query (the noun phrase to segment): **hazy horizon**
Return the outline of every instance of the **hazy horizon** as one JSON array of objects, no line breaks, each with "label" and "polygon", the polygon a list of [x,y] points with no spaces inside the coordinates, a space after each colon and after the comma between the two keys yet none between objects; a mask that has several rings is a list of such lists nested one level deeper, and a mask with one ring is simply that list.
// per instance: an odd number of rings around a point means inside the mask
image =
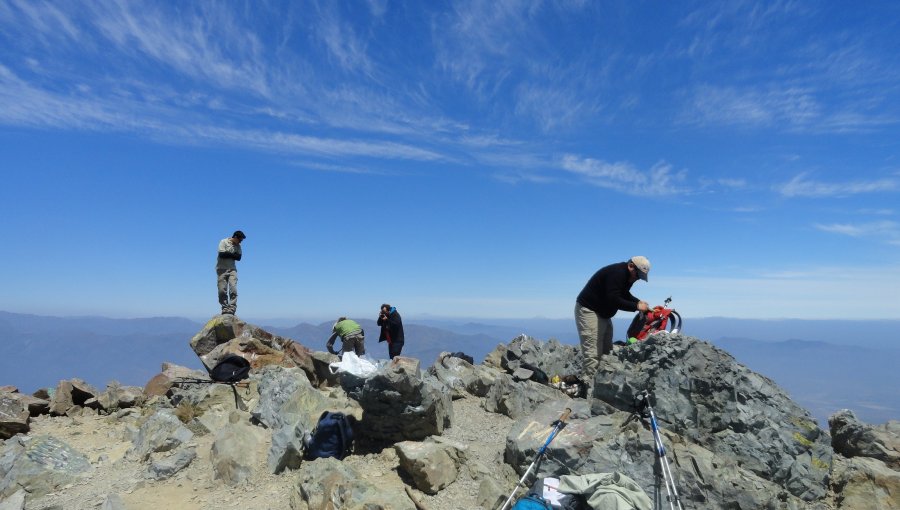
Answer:
[{"label": "hazy horizon", "polygon": [[[900,351],[896,343],[881,333],[895,330],[898,321],[826,321],[767,321],[687,318],[684,333],[718,345],[754,371],[771,378],[786,389],[821,422],[839,408],[847,407],[870,420],[900,419],[900,401],[895,389],[900,383],[900,375],[892,365]],[[105,317],[61,317],[0,312],[0,338],[12,354],[0,359],[1,384],[14,383],[30,390],[54,384],[57,380],[78,377],[100,386],[112,379],[140,386],[156,374],[162,361],[200,368],[199,360],[189,347],[189,340],[206,323],[183,317],[152,317],[121,319]],[[403,353],[417,358],[427,367],[441,351],[460,351],[473,355],[477,362],[499,343],[505,343],[523,333],[541,340],[555,338],[566,344],[578,345],[573,319],[450,320],[444,319],[405,319],[408,342]],[[285,335],[314,350],[322,350],[331,331],[330,321],[278,324],[241,317],[276,334]],[[378,359],[387,359],[386,344],[368,340],[367,352]],[[373,317],[358,317],[372,339],[377,331]],[[622,337],[630,318],[614,318],[617,339]]]}]

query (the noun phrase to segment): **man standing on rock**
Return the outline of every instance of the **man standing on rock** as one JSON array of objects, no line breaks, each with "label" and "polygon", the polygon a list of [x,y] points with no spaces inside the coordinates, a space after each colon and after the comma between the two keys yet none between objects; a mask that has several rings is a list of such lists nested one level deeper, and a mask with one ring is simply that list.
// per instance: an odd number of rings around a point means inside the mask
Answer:
[{"label": "man standing on rock", "polygon": [[242,231],[236,230],[231,237],[221,240],[218,246],[218,253],[216,267],[217,278],[218,296],[222,314],[235,314],[237,305],[237,278],[236,262],[242,259],[241,243],[246,237]]},{"label": "man standing on rock", "polygon": [[575,316],[583,358],[583,376],[590,386],[598,369],[600,358],[612,350],[613,327],[611,318],[620,310],[633,312],[639,310],[645,312],[649,310],[648,304],[629,293],[632,286],[639,278],[647,282],[650,268],[650,261],[645,256],[636,256],[627,261],[616,263],[603,267],[594,274],[577,297],[575,309]]},{"label": "man standing on rock", "polygon": [[379,342],[387,341],[390,359],[400,355],[404,342],[404,331],[401,317],[398,311],[389,304],[382,304],[379,317],[376,324],[381,327]]},{"label": "man standing on rock", "polygon": [[[356,355],[361,356],[365,354],[364,339],[364,331],[358,323],[345,317],[340,317],[333,327],[333,332],[326,345],[328,352],[337,355],[342,355],[346,352],[353,351]],[[334,344],[337,337],[341,337],[342,347],[340,352],[334,351]]]}]

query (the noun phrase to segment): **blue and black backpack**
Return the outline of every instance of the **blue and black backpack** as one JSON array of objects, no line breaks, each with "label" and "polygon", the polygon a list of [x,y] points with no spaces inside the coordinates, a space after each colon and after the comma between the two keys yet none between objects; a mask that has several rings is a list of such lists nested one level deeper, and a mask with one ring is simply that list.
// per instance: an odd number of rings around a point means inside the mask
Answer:
[{"label": "blue and black backpack", "polygon": [[320,417],[316,427],[308,437],[305,446],[305,457],[309,460],[320,458],[334,457],[340,460],[347,456],[351,451],[353,443],[353,431],[348,417],[339,412],[325,411]]}]

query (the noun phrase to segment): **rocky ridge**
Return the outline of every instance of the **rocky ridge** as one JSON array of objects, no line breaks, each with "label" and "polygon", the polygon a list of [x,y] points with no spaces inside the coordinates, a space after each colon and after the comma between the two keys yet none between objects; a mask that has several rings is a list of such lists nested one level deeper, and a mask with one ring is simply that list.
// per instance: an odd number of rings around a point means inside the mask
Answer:
[{"label": "rocky ridge", "polygon": [[[574,398],[540,381],[539,371],[551,376],[577,373],[580,363],[576,347],[521,336],[499,346],[478,366],[443,354],[425,371],[410,357],[382,363],[375,376],[332,375],[327,366],[338,359],[229,316],[216,316],[189,341],[193,349],[208,368],[227,353],[245,356],[253,367],[249,381],[238,388],[220,384],[186,384],[180,381],[206,378],[205,374],[169,364],[142,389],[111,384],[102,392],[76,379],[61,382],[53,389],[25,396],[12,387],[0,387],[0,510],[273,508],[310,509],[419,509],[498,508],[546,439],[551,423],[568,407],[572,412],[566,426],[549,447],[540,475],[618,472],[633,478],[651,498],[660,498],[654,474],[655,450],[646,419],[634,411],[634,396],[649,390],[685,508],[806,508],[837,509],[900,508],[900,422],[869,426],[845,410],[832,416],[826,432],[770,380],[745,368],[724,351],[694,337],[661,334],[633,347],[616,348],[604,361],[587,398]],[[344,459],[303,460],[302,440],[325,409],[354,416],[357,440],[353,454]]]}]

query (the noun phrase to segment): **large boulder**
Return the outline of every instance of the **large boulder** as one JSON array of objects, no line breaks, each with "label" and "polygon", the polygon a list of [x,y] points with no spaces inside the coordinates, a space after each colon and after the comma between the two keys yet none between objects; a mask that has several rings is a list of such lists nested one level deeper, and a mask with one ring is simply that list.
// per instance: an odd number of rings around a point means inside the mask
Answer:
[{"label": "large boulder", "polygon": [[669,430],[723,458],[736,460],[741,467],[788,490],[792,494],[810,502],[825,496],[832,459],[832,450],[828,434],[819,428],[808,412],[797,405],[773,381],[746,368],[726,352],[698,339],[680,335],[660,334],[633,346],[618,348],[604,358],[594,380],[592,409],[596,413],[607,413],[609,405],[624,411],[632,411],[635,397],[645,389],[651,392],[653,408]]},{"label": "large boulder", "polygon": [[28,410],[19,398],[16,397],[16,393],[0,393],[0,439],[7,439],[21,433],[27,433],[29,430],[29,421],[30,415]]},{"label": "large boulder", "polygon": [[473,386],[477,378],[474,366],[461,358],[451,356],[449,352],[442,352],[431,366],[427,369],[427,374],[444,384],[450,391],[453,399],[463,398],[468,392],[469,387]]},{"label": "large boulder", "polygon": [[151,460],[148,470],[148,477],[154,480],[161,481],[169,478],[188,466],[197,456],[196,447],[191,446],[187,447],[180,447],[174,451]]},{"label": "large boulder", "polygon": [[[4,397],[8,399],[16,400],[23,408],[27,410],[30,416],[34,417],[49,413],[49,395],[45,398],[41,398],[36,396],[20,393],[15,387],[7,386],[7,390],[0,390],[0,398]],[[18,407],[7,403],[8,408],[7,412],[12,411],[14,415],[18,415],[16,408]],[[0,421],[2,421],[3,411],[0,411]],[[0,432],[0,437],[2,437],[2,432]]]},{"label": "large boulder", "polygon": [[316,386],[328,384],[324,378],[322,367],[312,351],[306,347],[289,339],[271,333],[257,326],[247,323],[232,315],[224,314],[213,317],[190,341],[191,348],[200,358],[207,370],[211,370],[226,356],[234,354],[247,358],[253,370],[270,365],[301,368]]},{"label": "large boulder", "polygon": [[461,465],[466,459],[467,446],[439,438],[428,438],[424,442],[406,441],[398,443],[394,446],[399,458],[401,470],[410,476],[416,487],[421,491],[428,494],[436,494],[445,487],[454,482],[459,474]]},{"label": "large boulder", "polygon": [[515,338],[507,344],[501,344],[491,353],[486,357],[485,364],[506,371],[511,374],[522,368],[530,371],[530,367],[535,367],[541,370],[549,379],[556,375],[577,375],[581,373],[581,359],[579,347],[571,345],[565,345],[554,339],[544,342],[523,334]]},{"label": "large boulder", "polygon": [[879,460],[863,457],[856,457],[848,459],[836,457],[832,474],[832,488],[836,495],[835,500],[838,509],[857,510],[867,510],[900,509],[900,471],[892,469]]},{"label": "large boulder", "polygon": [[42,435],[34,437],[18,436],[4,442],[0,450],[0,498],[4,498],[13,494],[23,488],[33,499],[55,491],[68,484],[76,482],[91,473],[93,469],[87,457],[67,444],[51,436]]},{"label": "large boulder", "polygon": [[183,378],[196,379],[206,378],[207,374],[203,372],[174,364],[170,363],[162,363],[162,372],[151,378],[145,385],[143,391],[144,395],[148,398],[167,395],[176,381]]},{"label": "large boulder", "polygon": [[529,380],[517,381],[510,375],[503,373],[498,373],[485,397],[483,407],[489,412],[500,413],[515,419],[528,415],[542,403],[549,400],[570,399],[565,394],[552,387]]},{"label": "large boulder", "polygon": [[304,463],[299,470],[291,495],[290,506],[292,510],[330,510],[334,509],[361,510],[416,510],[415,504],[403,493],[402,487],[388,487],[381,485],[377,486],[366,481],[363,476],[335,458],[325,458]]},{"label": "large boulder", "polygon": [[[544,460],[540,463],[538,475],[558,477],[565,474],[622,473],[633,479],[650,497],[665,501],[666,495],[662,481],[656,479],[657,453],[653,437],[645,421],[629,413],[621,412],[592,416],[589,405],[582,400],[544,402],[529,416],[516,421],[508,433],[504,460],[523,474],[551,434],[554,423],[568,407],[572,409],[568,422],[548,446]],[[739,509],[772,508],[809,508],[802,500],[789,494],[785,488],[743,469],[735,459],[714,453],[664,429],[661,434],[670,467],[685,508],[719,509],[724,501]]]},{"label": "large boulder", "polygon": [[88,401],[95,398],[99,392],[91,385],[80,379],[75,378],[73,379],[60,381],[57,386],[51,398],[49,411],[51,415],[58,416],[67,415],[79,412],[81,407]]},{"label": "large boulder", "polygon": [[[93,400],[99,408],[111,413],[123,409],[141,406],[146,399],[142,388],[135,386],[124,386],[115,381],[108,384],[104,392],[101,393]],[[91,407],[92,400],[88,400],[84,405]]]},{"label": "large boulder", "polygon": [[419,361],[414,359],[398,356],[371,376],[366,379],[342,372],[341,384],[349,397],[359,403],[363,411],[362,422],[359,428],[361,435],[373,441],[394,443],[406,440],[421,440],[429,436],[441,434],[451,424],[453,408],[450,395],[441,383],[430,377],[424,377],[419,369]]},{"label": "large boulder", "polygon": [[19,490],[6,499],[0,498],[0,510],[24,510],[25,506],[25,490]]},{"label": "large boulder", "polygon": [[359,406],[347,399],[345,395],[327,395],[312,387],[305,371],[297,368],[286,368],[278,366],[266,366],[252,377],[259,383],[259,403],[252,413],[254,420],[272,430],[272,440],[267,461],[270,472],[279,473],[285,469],[297,469],[302,459],[302,442],[304,435],[311,432],[317,423],[319,417],[325,410],[339,412],[358,417],[362,415]]},{"label": "large boulder", "polygon": [[171,451],[192,439],[193,433],[183,425],[175,415],[173,410],[163,409],[148,417],[140,427],[133,440],[133,445],[127,452],[127,456],[143,461],[148,460],[152,453]]},{"label": "large boulder", "polygon": [[832,438],[831,443],[835,451],[846,457],[868,457],[882,461],[888,466],[894,469],[900,469],[900,422],[892,421],[880,426],[873,426],[860,422],[852,411],[844,409],[836,413],[829,418],[829,424]]},{"label": "large boulder", "polygon": [[213,465],[214,478],[222,481],[231,486],[236,486],[246,481],[252,474],[258,459],[258,451],[264,440],[263,430],[243,422],[233,414],[229,424],[219,431],[213,443],[211,457]]}]

